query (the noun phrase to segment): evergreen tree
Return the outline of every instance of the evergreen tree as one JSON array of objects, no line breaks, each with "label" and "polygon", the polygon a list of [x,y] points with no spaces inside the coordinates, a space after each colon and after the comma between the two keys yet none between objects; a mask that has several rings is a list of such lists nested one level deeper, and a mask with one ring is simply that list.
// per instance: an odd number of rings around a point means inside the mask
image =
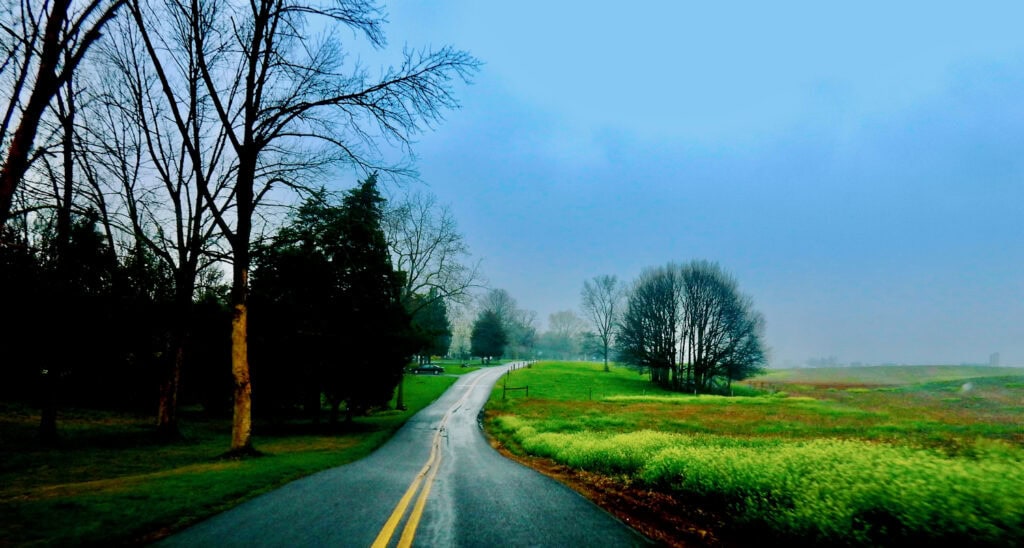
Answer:
[{"label": "evergreen tree", "polygon": [[471,354],[477,356],[489,363],[491,358],[500,358],[504,353],[509,338],[503,323],[497,313],[491,310],[484,310],[480,314],[473,326],[471,337]]},{"label": "evergreen tree", "polygon": [[421,363],[430,363],[430,357],[434,355],[443,356],[448,353],[452,340],[452,325],[449,319],[445,302],[437,293],[437,289],[432,289],[427,296],[419,295],[413,296],[409,308],[415,309],[416,313],[412,315],[412,324],[417,353]]},{"label": "evergreen tree", "polygon": [[331,419],[335,421],[343,404],[348,418],[388,403],[416,346],[409,318],[400,300],[403,277],[393,269],[381,226],[383,198],[378,193],[376,175],[372,175],[346,194],[340,205],[332,205],[325,191],[314,193],[299,209],[288,227],[282,229],[271,244],[257,249],[253,282],[253,341],[254,353],[253,374],[261,379],[270,408],[280,408],[300,402],[308,408],[318,409],[321,392],[331,403]]},{"label": "evergreen tree", "polygon": [[334,251],[333,260],[338,266],[340,293],[339,313],[341,321],[337,350],[343,361],[325,375],[327,394],[336,408],[338,400],[345,400],[348,420],[374,406],[387,405],[414,350],[409,316],[400,301],[404,278],[392,266],[389,249],[382,228],[382,207],[385,201],[378,192],[376,174],[371,174],[365,181],[347,193],[343,201],[340,222],[342,236]]}]

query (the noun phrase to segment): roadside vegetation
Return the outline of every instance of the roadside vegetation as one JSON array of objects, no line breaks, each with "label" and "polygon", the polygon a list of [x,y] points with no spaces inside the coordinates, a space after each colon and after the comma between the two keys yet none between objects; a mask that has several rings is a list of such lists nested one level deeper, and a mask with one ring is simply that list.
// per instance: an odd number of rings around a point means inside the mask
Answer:
[{"label": "roadside vegetation", "polygon": [[[1019,428],[1024,414],[1024,371],[1006,368],[898,368],[889,382],[880,370],[818,370],[813,381],[798,374],[773,373],[736,387],[737,397],[683,395],[656,389],[633,370],[621,367],[604,374],[602,364],[544,363],[510,374],[507,386],[529,386],[529,398],[510,391],[503,402],[500,382],[488,406],[487,429],[513,452],[551,459],[563,465],[600,474],[623,486],[655,490],[685,498],[726,516],[727,540],[771,539],[801,544],[892,545],[920,542],[1000,546],[1019,544],[1024,538],[1024,432]],[[857,382],[858,375],[869,375],[872,385]],[[771,390],[758,390],[750,386],[763,386],[770,378]]]},{"label": "roadside vegetation", "polygon": [[199,409],[185,409],[181,417],[182,441],[167,444],[157,436],[151,416],[90,410],[69,410],[62,414],[61,445],[56,448],[40,446],[36,434],[38,411],[21,405],[0,403],[0,545],[66,546],[71,545],[122,545],[150,541],[303,476],[360,459],[385,442],[408,418],[437,398],[457,379],[454,375],[476,370],[446,363],[446,376],[405,376],[405,411],[383,410],[356,419],[352,425],[330,425],[286,420],[256,421],[255,430],[261,437],[262,458],[221,459],[230,436],[230,424],[222,418],[206,418]]}]

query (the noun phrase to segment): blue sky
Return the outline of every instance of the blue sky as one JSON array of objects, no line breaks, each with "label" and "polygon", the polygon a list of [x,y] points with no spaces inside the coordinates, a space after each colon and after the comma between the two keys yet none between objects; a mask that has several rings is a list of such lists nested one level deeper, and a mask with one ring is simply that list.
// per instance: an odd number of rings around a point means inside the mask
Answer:
[{"label": "blue sky", "polygon": [[388,4],[390,48],[452,45],[469,51],[485,63],[471,85],[458,89],[462,107],[415,145],[422,183],[452,208],[476,256],[483,258],[487,278],[544,319],[550,312],[577,307],[583,280],[604,273],[631,280],[645,267],[694,259],[715,260],[735,276],[768,320],[766,338],[775,365],[798,364],[815,357],[836,356],[841,362],[944,363],[983,362],[998,351],[1004,364],[1024,365],[1024,37],[1024,3],[860,2],[839,6],[822,2],[608,2],[404,2]]}]

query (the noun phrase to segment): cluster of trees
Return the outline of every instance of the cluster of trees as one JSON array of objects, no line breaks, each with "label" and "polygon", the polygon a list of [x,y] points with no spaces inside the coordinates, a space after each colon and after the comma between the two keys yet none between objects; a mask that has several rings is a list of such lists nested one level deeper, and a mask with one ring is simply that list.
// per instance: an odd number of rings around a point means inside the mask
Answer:
[{"label": "cluster of trees", "polygon": [[[374,200],[376,180],[366,181],[337,205],[310,185],[341,165],[364,172],[406,173],[406,165],[381,164],[380,141],[407,148],[410,138],[455,106],[452,84],[476,70],[477,61],[464,52],[448,48],[407,51],[399,66],[383,69],[374,77],[360,65],[348,65],[340,36],[363,37],[368,48],[384,48],[383,13],[373,0],[216,2],[124,0],[17,2],[0,10],[0,261],[6,292],[3,331],[7,357],[0,385],[18,395],[34,390],[44,408],[42,430],[47,437],[55,433],[55,402],[73,390],[81,400],[158,393],[160,431],[174,435],[179,397],[229,388],[233,406],[231,451],[251,451],[250,338],[256,351],[286,348],[276,337],[317,337],[310,322],[302,334],[250,328],[250,274],[265,287],[267,311],[301,297],[273,285],[291,274],[291,261],[329,259],[322,273],[337,282],[329,299],[346,307],[361,306],[345,284],[369,283],[366,293],[398,300],[409,322],[440,337],[430,325],[443,303],[475,283],[474,267],[437,268],[438,255],[397,243],[400,232],[386,233],[383,218],[359,225],[373,234],[373,254],[359,255],[306,233],[311,216],[323,215],[321,229],[354,238],[355,199]],[[275,227],[274,208],[299,192],[310,196],[301,212],[265,246],[255,244]],[[360,278],[352,264],[366,259],[382,269],[381,242],[400,271],[381,279]],[[329,399],[364,406],[320,378]],[[458,238],[442,246],[449,260],[465,252]],[[406,218],[391,224],[399,230],[416,225],[418,219]],[[220,264],[230,271],[227,287],[219,282]],[[373,208],[378,218],[388,206],[379,200]],[[352,349],[338,349],[336,360],[344,361]],[[183,386],[203,383],[204,389],[181,392]],[[400,262],[415,254],[415,266]],[[414,344],[401,352],[420,352]]]},{"label": "cluster of trees", "polygon": [[717,264],[705,261],[695,261],[682,265],[673,263],[644,270],[629,289],[613,276],[600,276],[585,282],[581,295],[583,309],[593,330],[591,336],[607,365],[609,354],[614,352],[620,361],[649,371],[653,382],[672,389],[699,392],[710,392],[731,387],[731,382],[753,376],[762,370],[766,357],[762,340],[764,324],[763,316],[754,309],[751,298],[739,292],[737,281]]},{"label": "cluster of trees", "polygon": [[481,358],[482,363],[489,363],[491,359],[507,356],[516,359],[533,357],[537,339],[536,312],[520,309],[515,299],[505,289],[492,289],[481,297],[477,305],[478,311],[472,326],[469,355]]}]

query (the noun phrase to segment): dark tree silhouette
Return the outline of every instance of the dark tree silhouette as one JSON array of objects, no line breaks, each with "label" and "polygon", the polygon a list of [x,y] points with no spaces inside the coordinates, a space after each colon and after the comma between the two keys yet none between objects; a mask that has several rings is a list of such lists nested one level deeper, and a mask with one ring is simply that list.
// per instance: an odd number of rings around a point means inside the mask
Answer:
[{"label": "dark tree silhouette", "polygon": [[318,409],[321,391],[330,402],[332,423],[344,404],[348,421],[370,408],[387,404],[417,343],[401,298],[402,275],[394,270],[380,225],[383,200],[376,188],[378,179],[373,175],[346,194],[340,205],[332,205],[325,191],[314,192],[268,246],[256,247],[253,286],[253,348],[260,351],[254,358],[254,374],[267,382],[268,403],[280,406],[301,400],[311,412]]},{"label": "dark tree silhouette", "polygon": [[678,268],[671,264],[664,267],[650,268],[644,271],[635,283],[630,293],[618,333],[617,344],[620,357],[623,361],[649,369],[653,381],[664,386],[670,387],[676,384],[678,337],[682,328],[680,310],[680,296],[682,292],[682,278]]},{"label": "dark tree silhouette", "polygon": [[508,343],[508,335],[501,319],[496,312],[489,310],[483,310],[474,323],[471,335],[471,354],[480,357],[482,363],[490,363],[491,358],[499,358],[505,353],[505,348]]},{"label": "dark tree silhouette", "polygon": [[672,264],[645,270],[632,288],[618,334],[617,345],[621,358],[629,363],[650,368],[652,380],[670,388],[709,392],[720,387],[719,381],[724,380],[727,388],[731,386],[731,381],[746,378],[759,372],[765,360],[765,353],[761,338],[764,318],[754,310],[751,299],[738,291],[736,281],[716,264],[705,261],[694,261],[685,265]]}]

